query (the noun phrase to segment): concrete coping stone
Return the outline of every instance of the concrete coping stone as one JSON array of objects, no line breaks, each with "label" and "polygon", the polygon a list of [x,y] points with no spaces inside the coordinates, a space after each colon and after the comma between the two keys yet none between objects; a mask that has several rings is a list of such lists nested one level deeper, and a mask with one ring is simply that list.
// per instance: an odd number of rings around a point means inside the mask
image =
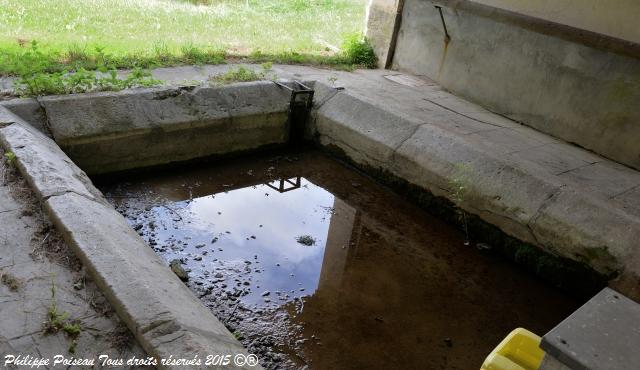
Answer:
[{"label": "concrete coping stone", "polygon": [[271,81],[257,81],[218,86],[175,86],[125,90],[117,92],[106,92],[72,95],[48,96],[39,99],[44,108],[53,135],[57,143],[63,146],[95,137],[112,137],[123,133],[127,136],[136,131],[148,131],[160,128],[170,131],[183,126],[190,128],[209,125],[213,122],[228,121],[241,117],[255,115],[265,115],[278,112],[286,112],[289,106],[290,92],[279,87]]},{"label": "concrete coping stone", "polygon": [[640,360],[640,304],[609,288],[605,288],[580,308],[550,331],[544,335],[540,346],[545,352],[570,369],[607,369],[628,370],[637,369]]},{"label": "concrete coping stone", "polygon": [[[236,369],[232,359],[237,354],[248,356],[247,351],[215,317],[171,271],[161,259],[146,244],[119,213],[108,204],[100,192],[94,188],[87,176],[49,138],[0,107],[0,117],[5,124],[0,130],[0,141],[5,149],[14,151],[18,168],[44,204],[45,210],[76,255],[82,262],[116,311],[148,354],[158,359],[177,358],[193,359],[196,354],[201,361],[201,365],[187,366],[174,366],[157,364],[160,369],[189,369],[206,368],[204,361],[207,355],[230,355],[231,361],[227,367]],[[250,367],[246,365],[239,367],[257,369],[261,366]]]},{"label": "concrete coping stone", "polygon": [[[639,267],[626,265],[626,260],[635,253],[640,232],[640,219],[623,208],[607,202],[593,193],[566,183],[537,166],[507,158],[491,147],[477,143],[473,137],[443,128],[435,124],[413,120],[384,107],[384,103],[365,100],[349,90],[342,90],[324,103],[321,108],[313,112],[315,135],[322,146],[338,148],[340,152],[358,165],[395,176],[439,196],[452,200],[456,206],[498,227],[505,233],[517,239],[536,246],[548,253],[585,264],[607,278],[619,273],[634,273]],[[451,193],[454,186],[464,188],[464,195],[455,200]]]}]

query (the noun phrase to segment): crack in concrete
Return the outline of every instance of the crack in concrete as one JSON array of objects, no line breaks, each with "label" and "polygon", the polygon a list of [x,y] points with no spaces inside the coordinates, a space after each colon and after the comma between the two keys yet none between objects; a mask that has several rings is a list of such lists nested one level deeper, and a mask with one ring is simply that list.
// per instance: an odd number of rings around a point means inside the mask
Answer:
[{"label": "crack in concrete", "polygon": [[46,131],[47,131],[47,135],[55,140],[55,138],[51,129],[51,124],[48,112],[47,111],[45,104],[42,102],[40,97],[36,97],[35,99],[43,113],[45,120],[43,125]]},{"label": "crack in concrete", "polygon": [[570,169],[554,174],[554,175],[558,176],[580,169],[593,165],[599,162],[594,162],[596,163],[587,163],[583,165]]},{"label": "crack in concrete", "polygon": [[628,193],[636,189],[640,188],[640,184],[636,184],[638,185],[632,186],[632,187],[621,192],[610,197],[609,199],[611,200]]},{"label": "crack in concrete", "polygon": [[0,122],[0,129],[4,128],[16,123],[17,122]]},{"label": "crack in concrete", "polygon": [[419,128],[428,123],[422,122],[424,123],[418,124],[416,124],[416,125],[412,130],[411,134],[410,134],[405,138],[397,145],[393,148],[393,152],[394,156],[395,154],[405,142],[412,138],[419,129]]},{"label": "crack in concrete", "polygon": [[335,145],[337,143],[342,145],[357,153],[358,153],[369,160],[370,162],[375,163],[379,166],[378,167],[382,168],[384,167],[380,164],[384,164],[386,162],[381,162],[371,157],[362,151],[358,149],[357,149],[341,140],[336,139],[327,135],[321,135],[320,138],[323,137],[330,139],[332,141],[328,144],[333,144]]},{"label": "crack in concrete", "polygon": [[458,115],[462,116],[480,123],[482,123],[493,126],[502,128],[506,128],[506,127],[496,124],[478,119],[473,117],[457,111],[431,100],[427,98],[423,98],[423,100],[427,101],[444,109]]},{"label": "crack in concrete", "polygon": [[168,337],[166,336],[171,336],[171,337],[165,340],[161,340],[158,338],[156,338],[157,343],[160,344],[165,344],[169,343],[174,342],[179,339],[184,337],[188,334],[186,332],[182,331],[182,333],[176,336],[172,336],[176,333],[170,333],[160,338]]},{"label": "crack in concrete", "polygon": [[104,202],[99,201],[97,198],[88,196],[85,194],[83,194],[73,190],[61,190],[63,191],[56,192],[47,196],[43,196],[42,198],[42,202],[45,202],[50,199],[54,197],[57,197],[65,195],[71,193],[75,194],[84,198],[91,201],[96,202],[100,204],[104,204]]},{"label": "crack in concrete", "polygon": [[[149,324],[145,327],[140,327],[139,326],[138,331],[140,334],[144,334],[148,333],[148,332],[166,324],[173,323],[174,323],[175,319],[163,319],[165,320],[161,320],[155,321]],[[158,316],[163,315],[170,315],[172,314],[168,311],[163,311],[158,314]]]},{"label": "crack in concrete", "polygon": [[534,232],[534,228],[536,224],[539,217],[541,216],[542,212],[550,206],[563,190],[567,185],[562,185],[554,190],[542,203],[530,219],[526,224],[526,226],[529,230],[533,238],[539,246],[546,246],[545,244],[541,243]]}]

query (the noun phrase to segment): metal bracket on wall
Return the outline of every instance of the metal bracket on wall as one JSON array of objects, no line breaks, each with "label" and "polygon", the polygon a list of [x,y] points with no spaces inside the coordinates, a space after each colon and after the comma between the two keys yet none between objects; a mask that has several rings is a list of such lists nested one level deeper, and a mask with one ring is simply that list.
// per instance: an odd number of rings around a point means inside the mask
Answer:
[{"label": "metal bracket on wall", "polygon": [[434,7],[439,10],[438,11],[440,16],[444,31],[445,35],[445,43],[447,44],[450,42],[451,38],[448,32],[444,18],[441,6],[435,5]]},{"label": "metal bracket on wall", "polygon": [[304,135],[306,126],[313,103],[314,91],[313,89],[294,79],[291,86],[275,81],[274,81],[277,85],[290,91],[291,91],[291,95],[289,113],[289,144],[292,149],[297,150],[301,149],[304,141]]}]

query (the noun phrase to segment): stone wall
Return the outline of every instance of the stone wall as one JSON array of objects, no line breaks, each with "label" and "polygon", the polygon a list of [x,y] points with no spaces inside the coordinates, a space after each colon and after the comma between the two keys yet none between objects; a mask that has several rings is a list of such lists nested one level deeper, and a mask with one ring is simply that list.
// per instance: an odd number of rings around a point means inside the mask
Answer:
[{"label": "stone wall", "polygon": [[[429,77],[450,91],[538,130],[594,151],[606,157],[640,170],[640,111],[636,107],[640,97],[640,45],[627,41],[467,1],[445,1],[405,0],[401,23],[393,56],[392,68]],[[446,40],[440,12],[434,5],[440,6],[450,39]],[[375,40],[374,24],[370,23],[368,31],[375,46],[380,42]]]}]

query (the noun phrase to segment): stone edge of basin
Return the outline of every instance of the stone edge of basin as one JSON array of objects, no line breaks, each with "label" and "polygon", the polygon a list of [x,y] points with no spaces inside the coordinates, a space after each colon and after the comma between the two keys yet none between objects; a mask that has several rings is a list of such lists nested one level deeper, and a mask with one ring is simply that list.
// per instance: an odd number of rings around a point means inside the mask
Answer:
[{"label": "stone edge of basin", "polygon": [[[456,206],[498,228],[507,235],[536,247],[547,253],[584,264],[606,277],[623,271],[615,286],[632,296],[640,297],[640,292],[629,292],[640,279],[640,258],[634,247],[640,236],[640,220],[615,207],[609,206],[604,201],[573,189],[534,169],[521,167],[477,146],[472,145],[459,135],[395,111],[390,107],[362,97],[355,91],[339,89],[319,81],[304,81],[315,88],[314,104],[306,135],[325,147],[337,148],[345,158],[369,172],[389,174],[436,196],[451,199],[450,184],[463,178],[467,181],[468,191],[463,200],[453,202]],[[36,101],[14,103],[27,112],[37,112],[36,102],[41,107],[51,106],[55,102],[66,102],[61,106],[78,101],[88,104],[96,99],[134,97],[140,94],[158,94],[169,99],[198,88],[163,87],[154,89],[141,89],[112,93],[100,93],[43,98]],[[276,92],[275,83],[262,81],[224,86],[231,92],[251,85]],[[278,110],[283,110],[287,99],[278,93]],[[152,124],[148,117],[144,117],[143,127]],[[459,163],[466,163],[467,169],[457,168]],[[279,130],[282,124],[274,124]]]},{"label": "stone edge of basin", "polygon": [[[219,86],[166,86],[132,89],[114,92],[106,92],[13,99],[0,104],[54,140],[77,165],[91,175],[192,160],[205,157],[223,156],[231,152],[242,152],[283,145],[288,139],[288,112],[291,92],[270,81],[251,81]],[[284,85],[291,85],[290,81],[280,80]]]},{"label": "stone edge of basin", "polygon": [[[640,280],[640,264],[631,261],[638,260],[637,242],[640,238],[640,219],[608,204],[602,200],[568,187],[539,171],[526,170],[481,148],[469,144],[460,136],[428,123],[401,116],[389,109],[359,96],[357,92],[347,90],[337,91],[324,83],[316,82],[315,87],[324,98],[321,105],[313,110],[307,135],[319,144],[377,177],[399,179],[429,192],[434,196],[447,198],[457,207],[480,218],[510,236],[542,249],[546,253],[587,265],[607,279],[622,271],[618,279],[608,282],[628,295],[640,298],[640,294],[634,287]],[[453,201],[450,193],[451,183],[461,179],[468,189],[463,199]],[[460,169],[459,163],[466,164],[464,169]]]},{"label": "stone edge of basin", "polygon": [[[16,165],[42,203],[43,207],[74,253],[82,262],[117,313],[149,355],[159,359],[172,357],[191,359],[197,354],[200,360],[204,361],[207,355],[248,354],[246,350],[233,336],[173,273],[168,267],[146,244],[119,213],[110,206],[99,190],[94,187],[86,174],[71,161],[55,142],[4,108],[0,106],[0,142],[5,150],[13,152],[16,156]],[[186,367],[163,365],[159,363],[158,368],[175,369]],[[185,366],[189,368],[206,368],[202,366]],[[259,366],[249,367],[245,367],[259,370]],[[235,368],[232,361],[228,368]]]}]

